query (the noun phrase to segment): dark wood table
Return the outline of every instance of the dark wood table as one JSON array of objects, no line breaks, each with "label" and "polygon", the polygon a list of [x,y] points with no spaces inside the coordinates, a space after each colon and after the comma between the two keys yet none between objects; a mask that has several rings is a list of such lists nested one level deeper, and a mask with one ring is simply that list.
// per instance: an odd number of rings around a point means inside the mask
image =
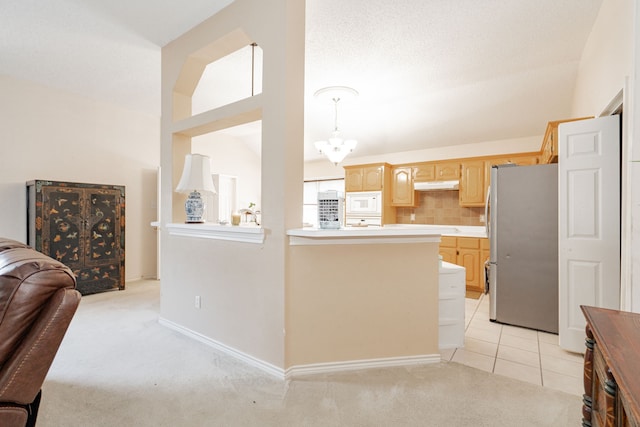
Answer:
[{"label": "dark wood table", "polygon": [[586,306],[580,306],[587,321],[586,332],[586,348],[584,363],[584,383],[585,393],[583,399],[583,426],[627,426],[640,427],[640,314]]}]

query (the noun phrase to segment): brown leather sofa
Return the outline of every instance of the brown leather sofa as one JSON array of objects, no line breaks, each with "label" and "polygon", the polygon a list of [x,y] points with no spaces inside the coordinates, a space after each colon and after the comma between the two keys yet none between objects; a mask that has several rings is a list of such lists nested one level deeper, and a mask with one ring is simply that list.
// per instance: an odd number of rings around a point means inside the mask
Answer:
[{"label": "brown leather sofa", "polygon": [[35,426],[41,394],[41,387],[66,331],[80,301],[80,293],[75,289],[76,281],[71,270],[59,262],[16,241],[0,237],[0,427]]}]

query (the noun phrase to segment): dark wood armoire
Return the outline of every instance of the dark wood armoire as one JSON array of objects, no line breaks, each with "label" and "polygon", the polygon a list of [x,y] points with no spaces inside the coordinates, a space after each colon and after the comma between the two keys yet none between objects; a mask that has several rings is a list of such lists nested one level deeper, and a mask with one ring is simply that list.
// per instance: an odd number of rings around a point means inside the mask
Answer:
[{"label": "dark wood armoire", "polygon": [[63,263],[72,269],[77,279],[77,289],[84,295],[125,288],[125,186],[37,180],[27,182],[27,193],[28,203],[27,210],[28,224],[27,243],[37,250]]}]

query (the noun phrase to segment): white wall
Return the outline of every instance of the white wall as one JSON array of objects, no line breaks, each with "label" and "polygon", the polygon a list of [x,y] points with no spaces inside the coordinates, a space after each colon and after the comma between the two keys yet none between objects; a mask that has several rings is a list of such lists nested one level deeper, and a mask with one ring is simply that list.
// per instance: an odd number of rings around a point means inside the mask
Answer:
[{"label": "white wall", "polygon": [[156,175],[159,164],[159,118],[122,109],[112,105],[97,102],[65,92],[0,75],[0,236],[26,242],[26,205],[25,182],[34,179],[126,185],[126,280],[156,276],[156,242],[155,233],[148,224],[156,218]]},{"label": "white wall", "polygon": [[[262,223],[266,237],[263,244],[183,237],[170,234],[167,226],[162,229],[162,293],[160,315],[163,320],[180,326],[279,370],[285,368],[285,302],[288,277],[286,267],[288,249],[286,229],[301,227],[302,220],[304,89],[304,0],[236,0],[224,9],[162,48],[162,113],[161,124],[162,200],[163,224],[182,221],[184,209],[180,212],[179,199],[173,191],[177,182],[185,153],[194,151],[193,137],[209,130],[221,129],[249,121],[262,120],[262,144],[260,168]],[[263,94],[192,116],[191,103],[195,80],[199,79],[204,65],[221,57],[225,49],[239,49],[253,41],[264,49]],[[194,296],[201,296],[201,308],[194,309]],[[233,169],[223,171],[231,175],[238,175]],[[219,165],[217,158],[213,163],[214,173]]]},{"label": "white wall", "polygon": [[632,234],[632,229],[640,229],[640,193],[637,189],[640,178],[639,164],[630,161],[640,159],[637,154],[639,146],[637,136],[640,131],[640,119],[638,115],[640,95],[638,91],[640,84],[636,73],[640,70],[638,52],[639,48],[637,38],[640,13],[636,2],[632,0],[604,0],[599,13],[581,57],[574,95],[572,112],[574,117],[593,115],[598,117],[619,92],[624,89],[628,92],[624,94],[622,184],[623,182],[622,207],[622,272],[621,309],[640,312],[640,233]]},{"label": "white wall", "polygon": [[625,77],[630,76],[632,71],[634,36],[633,0],[604,0],[582,54],[577,75],[572,106],[572,117],[582,117],[591,115],[598,116],[619,91],[624,87]]},{"label": "white wall", "polygon": [[211,156],[211,172],[215,174],[225,174],[237,177],[237,209],[248,208],[250,202],[256,203],[255,209],[261,209],[261,157],[239,140],[231,136],[218,133],[209,133],[192,139],[192,152]]}]

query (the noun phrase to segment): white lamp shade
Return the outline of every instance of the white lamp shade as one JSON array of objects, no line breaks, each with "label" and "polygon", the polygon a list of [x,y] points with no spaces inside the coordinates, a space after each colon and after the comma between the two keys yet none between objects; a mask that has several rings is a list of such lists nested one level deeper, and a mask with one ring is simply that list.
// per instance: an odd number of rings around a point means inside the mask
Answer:
[{"label": "white lamp shade", "polygon": [[207,156],[199,154],[187,154],[185,157],[185,162],[182,176],[176,189],[177,192],[185,193],[189,193],[193,191],[216,193],[216,192],[211,173],[210,158]]}]

